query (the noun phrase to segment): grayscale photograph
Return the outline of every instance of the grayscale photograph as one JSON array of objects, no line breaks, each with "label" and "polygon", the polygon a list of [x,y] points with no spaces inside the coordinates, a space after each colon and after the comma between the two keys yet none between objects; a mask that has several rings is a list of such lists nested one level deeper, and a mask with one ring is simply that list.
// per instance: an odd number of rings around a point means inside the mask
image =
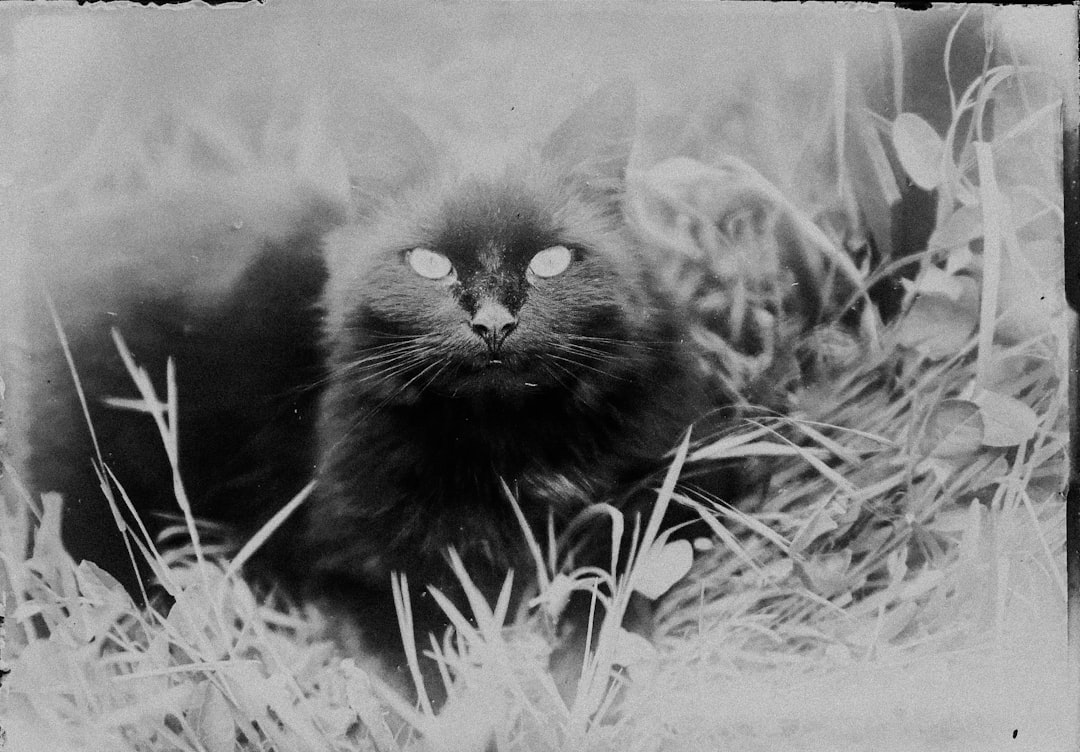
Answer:
[{"label": "grayscale photograph", "polygon": [[1078,130],[1077,8],[938,4],[918,11],[884,4],[505,2],[399,3],[270,0],[262,4],[10,3],[0,8],[0,510],[0,749],[4,752],[527,752],[1066,751],[1078,749],[1077,643],[1068,641],[1067,510],[1077,326],[1065,279],[1076,275]]}]

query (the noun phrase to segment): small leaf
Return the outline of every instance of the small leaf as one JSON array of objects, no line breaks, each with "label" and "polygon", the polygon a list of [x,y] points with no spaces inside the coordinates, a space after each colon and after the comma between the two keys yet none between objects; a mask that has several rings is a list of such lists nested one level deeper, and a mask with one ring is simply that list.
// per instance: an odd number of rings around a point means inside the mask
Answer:
[{"label": "small leaf", "polygon": [[1024,383],[1043,381],[1054,378],[1055,370],[1054,360],[1031,353],[996,347],[989,359],[982,388],[1012,397]]},{"label": "small leaf", "polygon": [[821,536],[838,529],[839,525],[833,517],[827,510],[825,506],[820,506],[798,532],[792,540],[791,545],[791,552],[801,552],[811,543]]},{"label": "small leaf", "polygon": [[[1051,330],[1055,318],[1064,304],[1060,268],[1054,273],[1043,276],[1024,258],[1005,253],[1003,257],[998,294],[998,309],[1000,313],[995,333],[1001,343],[1020,342],[1037,337]],[[1040,245],[1032,243],[1025,246],[1023,250],[1036,249]],[[1056,247],[1060,260],[1061,246],[1059,242]]]},{"label": "small leaf", "polygon": [[944,152],[944,143],[933,127],[920,117],[912,113],[901,113],[894,122],[892,131],[893,143],[902,167],[915,184],[925,190],[933,190],[942,181],[942,159]]},{"label": "small leaf", "polygon": [[914,289],[922,294],[941,295],[953,301],[958,301],[966,290],[966,284],[971,282],[970,278],[953,275],[935,266],[928,266],[915,282]]},{"label": "small leaf", "polygon": [[892,206],[901,200],[902,196],[893,170],[882,144],[882,132],[867,122],[861,128],[857,126],[853,129],[856,140],[865,150],[868,165],[871,169],[881,196],[887,206]]},{"label": "small leaf", "polygon": [[693,558],[693,551],[690,542],[685,540],[677,540],[652,549],[635,571],[634,576],[634,589],[651,600],[658,598],[668,590],[689,571]]},{"label": "small leaf", "polygon": [[133,609],[131,598],[123,586],[110,574],[89,560],[83,560],[74,572],[82,595],[100,604],[110,604],[123,609]]},{"label": "small leaf", "polygon": [[236,747],[236,730],[231,708],[228,701],[216,686],[207,682],[202,685],[204,694],[191,719],[192,726],[198,739],[209,752],[228,752]]},{"label": "small leaf", "polygon": [[1021,401],[1005,395],[987,390],[982,390],[975,397],[974,402],[978,405],[985,427],[982,443],[987,446],[1008,447],[1018,445],[1033,437],[1038,427],[1039,418],[1032,408]]},{"label": "small leaf", "polygon": [[847,590],[849,585],[849,571],[852,558],[851,550],[845,550],[834,553],[815,555],[797,563],[797,570],[800,577],[806,585],[814,592],[825,597]]},{"label": "small leaf", "polygon": [[982,444],[984,433],[983,419],[978,405],[970,401],[958,399],[949,399],[941,402],[931,414],[919,444],[919,452],[925,456],[954,459],[970,456],[976,452]]},{"label": "small leaf", "polygon": [[757,577],[756,582],[759,587],[764,587],[771,584],[781,583],[789,577],[794,570],[794,560],[785,557],[772,562],[762,567],[757,573]]},{"label": "small leaf", "polygon": [[969,243],[983,235],[982,217],[981,208],[977,206],[962,206],[939,222],[930,237],[927,244],[929,250],[944,250],[962,247],[967,247]]},{"label": "small leaf", "polygon": [[916,350],[928,358],[939,359],[954,355],[966,345],[974,332],[977,324],[977,314],[975,305],[969,302],[969,296],[963,295],[960,301],[954,301],[942,295],[919,295],[898,325],[896,332],[898,344]]}]

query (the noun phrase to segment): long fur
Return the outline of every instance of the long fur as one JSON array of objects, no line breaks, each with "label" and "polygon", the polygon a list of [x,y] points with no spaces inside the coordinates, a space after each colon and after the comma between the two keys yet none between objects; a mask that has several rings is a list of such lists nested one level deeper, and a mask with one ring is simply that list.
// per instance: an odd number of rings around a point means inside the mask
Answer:
[{"label": "long fur", "polygon": [[[391,571],[405,571],[412,581],[458,592],[444,553],[453,546],[488,597],[494,598],[509,567],[520,573],[531,571],[525,542],[502,486],[515,492],[529,522],[541,532],[550,513],[561,526],[589,503],[613,499],[658,468],[683,429],[712,406],[684,345],[679,316],[654,283],[643,253],[624,223],[617,192],[631,149],[632,97],[617,89],[600,92],[553,133],[547,143],[494,172],[442,165],[399,188],[370,221],[343,228],[327,237],[329,276],[324,302],[328,381],[320,407],[318,486],[300,521],[300,566],[313,593],[362,615],[369,643],[378,649],[396,642],[396,622],[387,606]],[[505,340],[499,369],[489,369],[484,344],[470,331],[469,320],[484,299],[495,299],[516,317],[519,325]],[[431,281],[414,273],[403,258],[417,246],[447,255],[457,271],[453,282]],[[526,268],[532,255],[557,244],[572,249],[571,267],[552,279],[530,278]],[[415,609],[419,635],[447,624],[438,610],[420,603]]]}]

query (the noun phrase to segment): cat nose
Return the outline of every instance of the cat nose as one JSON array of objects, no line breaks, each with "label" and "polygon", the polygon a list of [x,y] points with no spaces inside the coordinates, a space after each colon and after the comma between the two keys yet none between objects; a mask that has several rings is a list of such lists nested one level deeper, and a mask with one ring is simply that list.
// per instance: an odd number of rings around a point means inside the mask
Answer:
[{"label": "cat nose", "polygon": [[484,341],[491,353],[496,353],[505,339],[518,326],[518,320],[512,313],[499,303],[489,301],[482,304],[470,321],[470,326],[474,333]]}]

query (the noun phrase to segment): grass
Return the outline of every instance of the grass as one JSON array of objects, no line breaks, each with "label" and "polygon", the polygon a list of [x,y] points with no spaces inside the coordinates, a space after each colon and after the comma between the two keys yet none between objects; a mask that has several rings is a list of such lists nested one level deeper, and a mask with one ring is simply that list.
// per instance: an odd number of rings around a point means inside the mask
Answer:
[{"label": "grass", "polygon": [[[819,220],[833,204],[801,206],[739,159],[660,166],[635,177],[631,205],[644,235],[671,260],[670,283],[695,291],[701,279],[720,279],[732,293],[721,299],[685,298],[702,363],[724,388],[743,395],[767,388],[786,405],[780,414],[746,410],[722,437],[684,436],[659,487],[653,516],[641,524],[599,505],[589,515],[635,532],[627,570],[560,570],[557,546],[523,529],[535,561],[536,594],[532,609],[510,614],[508,595],[487,604],[455,559],[471,612],[465,615],[436,593],[457,629],[441,643],[406,645],[414,673],[416,651],[432,651],[443,665],[449,700],[438,713],[423,695],[412,705],[357,654],[345,655],[327,639],[321,614],[309,607],[255,598],[240,570],[281,516],[236,553],[202,547],[178,469],[174,386],[158,396],[119,335],[115,342],[142,397],[115,407],[143,410],[156,421],[172,465],[187,549],[165,552],[140,529],[127,528],[130,555],[149,561],[176,603],[166,612],[140,608],[102,569],[68,558],[59,537],[60,498],[30,499],[6,460],[0,559],[8,597],[5,657],[12,670],[0,695],[0,719],[13,750],[483,750],[830,749],[1025,749],[1067,749],[1071,732],[1065,662],[1064,486],[1067,470],[1067,319],[1055,279],[1045,278],[1039,248],[1060,248],[1061,188],[1017,168],[1017,156],[1055,149],[1054,109],[1034,74],[1001,65],[953,99],[953,125],[941,135],[909,113],[889,122],[853,116],[844,97],[833,98],[834,137],[855,117],[859,143],[878,144],[877,189],[887,196],[894,167],[939,191],[939,212],[927,250],[914,258],[855,261],[835,279],[836,299],[859,301],[858,315],[796,335],[775,318],[776,276],[791,253],[834,260],[861,225],[849,212],[842,228]],[[551,625],[573,587],[595,592],[598,629],[584,660],[574,702],[565,703],[549,666]],[[769,489],[731,505],[698,495],[679,478],[699,464],[719,460],[766,464]],[[902,315],[887,321],[863,294],[872,279],[909,268]],[[669,540],[658,523],[670,503],[697,508],[712,532],[692,544]],[[765,356],[743,352],[710,324],[716,311],[761,333]],[[655,600],[654,631],[648,641],[621,626],[633,593]],[[838,169],[814,195],[856,196],[853,171]],[[393,587],[405,635],[417,584],[399,577]],[[116,510],[131,503],[100,460],[103,492]],[[1050,291],[1051,303],[1031,306],[1011,279]],[[835,164],[851,166],[850,139],[827,139]],[[93,181],[59,188],[94,196]],[[140,169],[153,177],[156,162],[146,154]],[[32,528],[34,549],[22,555]]]}]

